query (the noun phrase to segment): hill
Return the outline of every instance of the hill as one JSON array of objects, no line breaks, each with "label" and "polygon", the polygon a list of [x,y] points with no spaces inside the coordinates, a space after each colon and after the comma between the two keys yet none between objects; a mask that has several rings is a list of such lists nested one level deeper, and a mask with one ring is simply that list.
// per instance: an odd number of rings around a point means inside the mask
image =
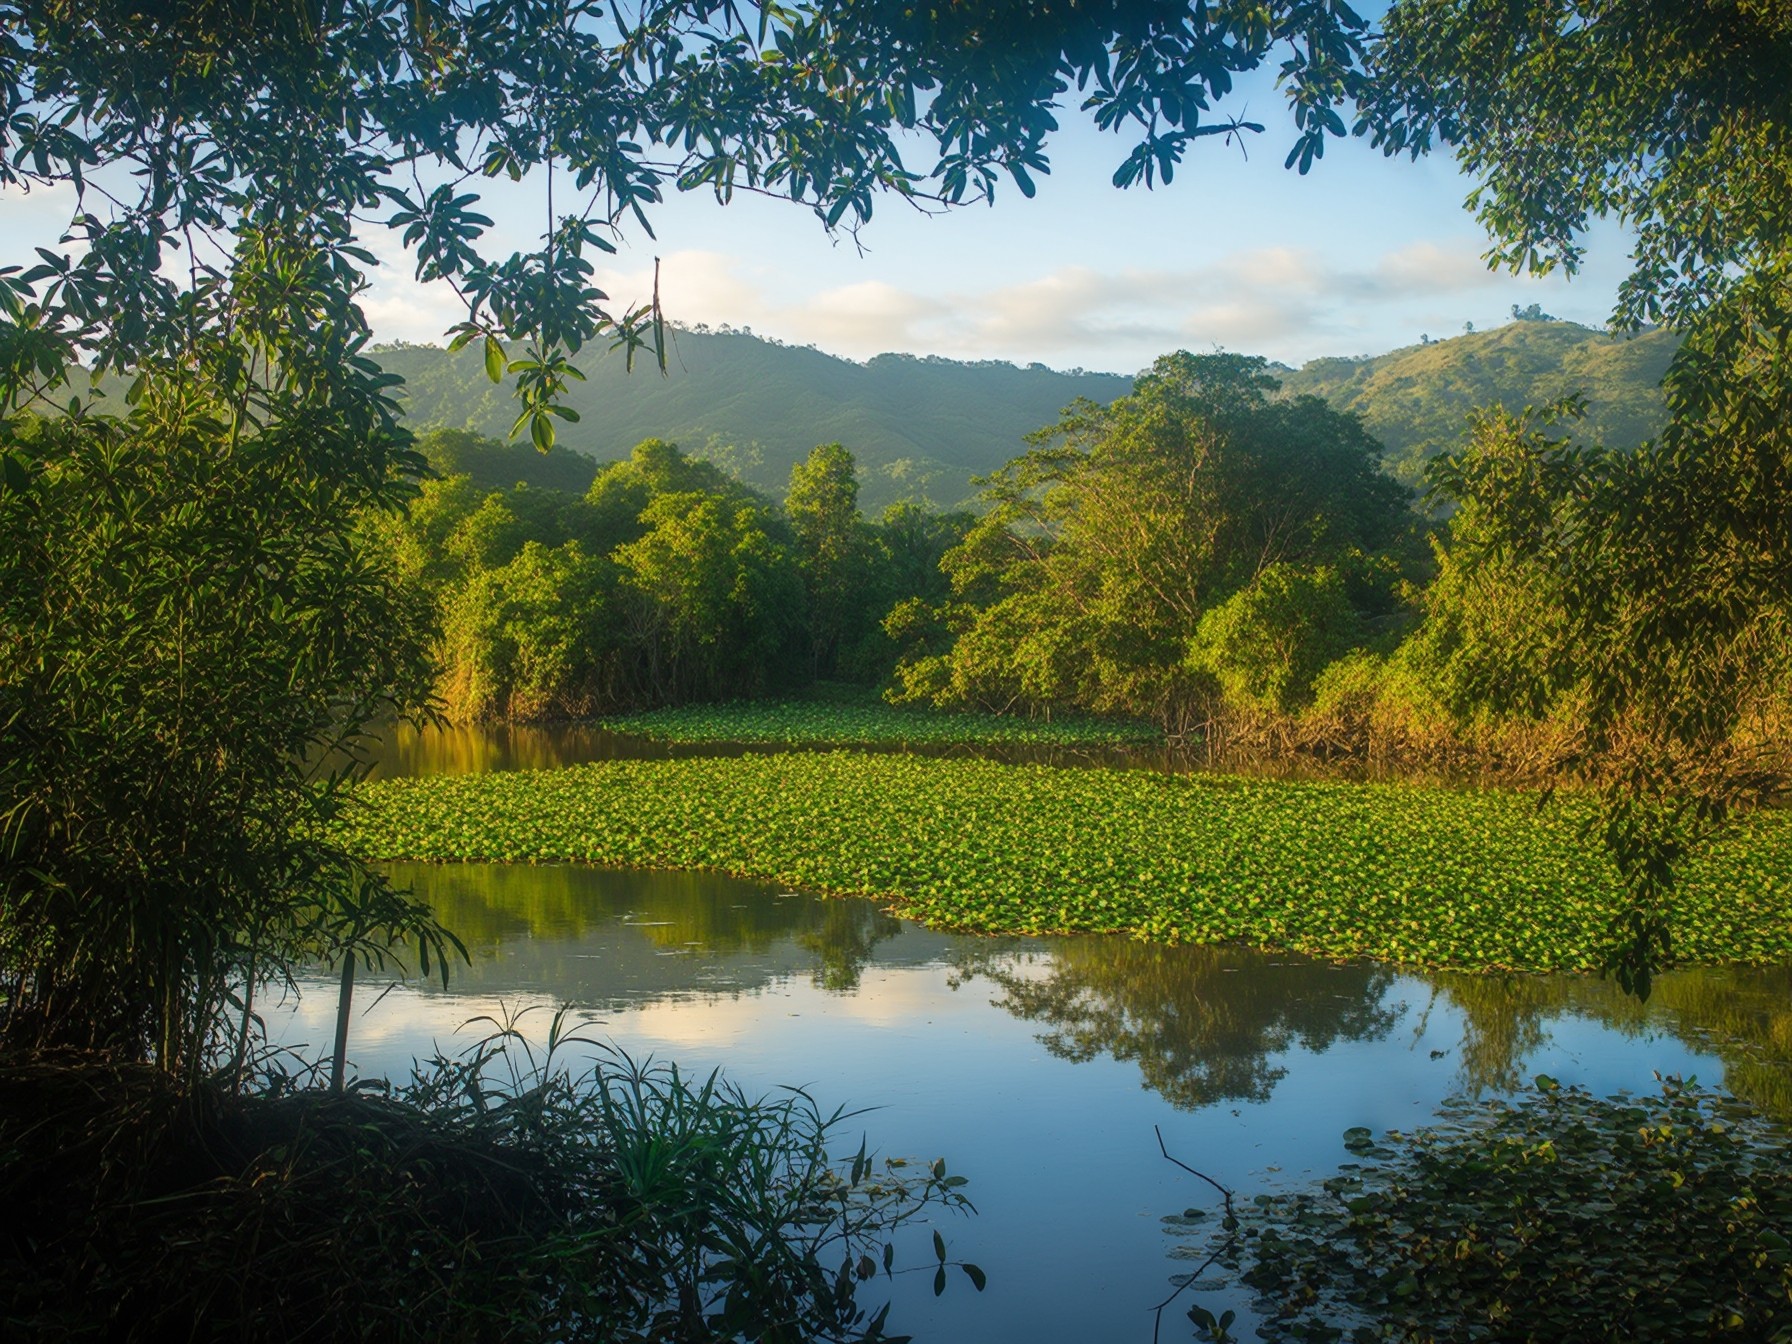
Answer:
[{"label": "hill", "polygon": [[[1106,403],[1130,390],[1131,380],[1115,375],[888,354],[861,363],[736,332],[679,331],[664,379],[651,366],[626,373],[620,356],[605,353],[583,361],[590,380],[575,387],[571,402],[582,420],[561,426],[563,447],[602,461],[621,458],[642,438],[663,437],[716,462],[760,489],[781,498],[791,469],[817,443],[841,441],[859,458],[867,513],[904,498],[949,508],[973,501],[970,477],[992,470],[1024,449],[1024,435],[1056,420],[1061,409],[1079,396]],[[1286,392],[1316,394],[1340,409],[1357,411],[1387,447],[1387,468],[1404,483],[1420,485],[1424,461],[1459,442],[1471,409],[1497,402],[1514,411],[1580,392],[1589,399],[1584,437],[1629,447],[1658,431],[1664,412],[1658,384],[1679,340],[1661,329],[1623,338],[1568,322],[1527,320],[1369,357],[1316,359],[1298,370],[1276,369]],[[516,413],[508,387],[489,383],[477,350],[451,356],[435,347],[399,346],[380,351],[382,365],[406,378],[404,395],[416,426],[468,429],[503,439]],[[556,449],[555,475],[580,476],[578,461]]]},{"label": "hill", "polygon": [[[621,356],[605,352],[580,361],[589,381],[575,387],[569,402],[582,418],[560,426],[560,443],[601,460],[621,459],[640,440],[658,436],[715,461],[751,484],[781,498],[792,466],[819,443],[840,441],[861,463],[862,503],[870,515],[904,498],[948,508],[972,501],[971,476],[988,472],[1024,450],[1024,435],[1053,421],[1078,396],[1108,402],[1131,390],[1130,378],[1110,375],[888,354],[860,363],[735,332],[677,331],[665,378],[650,365],[627,373]],[[477,348],[451,355],[432,346],[382,348],[377,357],[385,368],[406,378],[403,394],[414,426],[465,429],[503,438],[517,414],[508,387],[489,383]]]},{"label": "hill", "polygon": [[1588,414],[1575,437],[1631,448],[1659,431],[1666,413],[1658,384],[1679,344],[1679,336],[1659,328],[1623,338],[1568,322],[1522,320],[1492,330],[1411,346],[1378,356],[1313,360],[1299,370],[1280,373],[1285,391],[1318,395],[1338,409],[1357,411],[1387,449],[1386,464],[1391,473],[1409,485],[1421,486],[1424,461],[1460,442],[1470,410],[1497,402],[1514,412],[1577,393],[1587,397]]}]

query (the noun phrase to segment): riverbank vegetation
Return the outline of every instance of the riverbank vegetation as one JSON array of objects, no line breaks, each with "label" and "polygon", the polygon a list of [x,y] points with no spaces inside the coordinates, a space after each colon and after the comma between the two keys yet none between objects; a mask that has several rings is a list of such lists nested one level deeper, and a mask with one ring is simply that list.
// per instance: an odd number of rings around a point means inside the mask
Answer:
[{"label": "riverbank vegetation", "polygon": [[417,1340],[778,1341],[789,1344],[883,1338],[884,1313],[858,1305],[855,1289],[874,1274],[953,1271],[980,1285],[983,1271],[938,1252],[921,1265],[898,1260],[890,1233],[918,1215],[967,1209],[962,1179],[935,1166],[873,1160],[848,1132],[855,1118],[798,1092],[755,1100],[716,1075],[690,1080],[668,1063],[640,1063],[551,1027],[546,1047],[531,1046],[511,1020],[458,1055],[419,1062],[410,1080],[342,1093],[317,1089],[275,1070],[250,1089],[180,1086],[162,1069],[90,1055],[8,1056],[0,1062],[0,1194],[10,1212],[0,1236],[0,1288],[8,1333],[59,1339]]},{"label": "riverbank vegetation", "polygon": [[591,726],[657,741],[690,744],[778,744],[792,746],[894,746],[961,747],[1005,746],[1097,750],[1157,745],[1162,739],[1156,728],[1141,722],[1076,716],[1045,718],[967,714],[911,707],[900,708],[851,695],[675,706],[595,722]]},{"label": "riverbank vegetation", "polygon": [[[1564,795],[1546,809],[1522,792],[1186,777],[842,752],[595,764],[558,770],[389,781],[368,786],[366,807],[344,821],[338,842],[372,858],[567,862],[713,869],[819,891],[882,897],[924,923],[990,933],[1129,931],[1147,939],[1204,943],[1232,940],[1329,956],[1481,969],[1594,970],[1624,891],[1609,860],[1584,834],[1597,811],[1590,799]],[[1672,909],[1677,950],[1690,961],[1766,961],[1792,953],[1792,831],[1765,813],[1692,865]]]}]

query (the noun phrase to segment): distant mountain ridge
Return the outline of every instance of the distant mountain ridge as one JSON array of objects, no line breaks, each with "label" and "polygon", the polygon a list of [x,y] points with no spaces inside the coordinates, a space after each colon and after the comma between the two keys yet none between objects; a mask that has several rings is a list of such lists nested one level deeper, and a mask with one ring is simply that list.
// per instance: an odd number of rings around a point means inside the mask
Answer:
[{"label": "distant mountain ridge", "polygon": [[[582,418],[559,425],[560,443],[601,460],[622,459],[638,441],[656,436],[715,460],[750,484],[781,498],[791,470],[817,444],[840,441],[860,462],[862,504],[873,515],[886,504],[906,498],[948,508],[972,502],[971,476],[988,472],[1025,450],[1024,435],[1056,421],[1062,408],[1081,396],[1106,403],[1131,391],[1130,377],[888,354],[860,364],[804,347],[787,346],[742,333],[676,331],[664,379],[650,363],[627,372],[620,354],[606,353],[580,361],[588,381],[574,385],[569,402]],[[413,426],[466,429],[501,438],[507,435],[517,412],[509,387],[490,383],[477,348],[452,355],[434,347],[404,346],[377,351],[381,366],[404,377],[403,397]]]},{"label": "distant mountain ridge", "polygon": [[[1055,422],[1061,410],[1079,396],[1105,403],[1131,391],[1131,379],[1117,375],[890,354],[861,363],[736,332],[678,331],[665,379],[650,365],[625,373],[622,357],[609,353],[581,361],[589,381],[575,385],[570,401],[582,419],[561,425],[561,444],[604,462],[624,457],[636,442],[655,436],[712,459],[753,485],[781,498],[792,466],[819,443],[841,441],[858,458],[867,513],[903,498],[948,508],[973,502],[971,480],[1023,452],[1025,434]],[[1356,411],[1387,448],[1386,467],[1406,484],[1420,483],[1424,460],[1459,443],[1471,408],[1499,402],[1513,412],[1580,392],[1588,399],[1588,417],[1576,434],[1623,448],[1657,433],[1665,415],[1659,384],[1680,338],[1659,329],[1621,338],[1569,322],[1529,320],[1372,356],[1313,360],[1299,370],[1274,369],[1287,393],[1318,395],[1339,409]],[[509,387],[488,382],[478,350],[452,355],[433,347],[400,345],[377,352],[383,367],[406,378],[402,393],[413,426],[466,429],[503,439],[517,413]]]}]

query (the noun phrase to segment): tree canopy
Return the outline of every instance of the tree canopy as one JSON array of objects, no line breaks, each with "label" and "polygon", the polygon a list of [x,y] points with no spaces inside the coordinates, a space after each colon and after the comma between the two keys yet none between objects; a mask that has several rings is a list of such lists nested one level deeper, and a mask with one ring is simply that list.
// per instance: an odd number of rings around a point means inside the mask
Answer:
[{"label": "tree canopy", "polygon": [[[668,189],[766,192],[809,204],[830,229],[868,221],[878,192],[944,205],[993,198],[1003,181],[1030,195],[1061,103],[1074,96],[1099,126],[1135,134],[1116,183],[1168,181],[1192,142],[1241,129],[1214,109],[1236,77],[1280,50],[1301,151],[1309,161],[1344,124],[1330,108],[1361,51],[1363,21],[1339,0],[1228,1],[1192,7],[1152,0],[1013,0],[999,5],[920,7],[883,0],[829,0],[745,10],[723,0],[649,0],[633,12],[590,0],[272,0],[184,0],[170,4],[10,0],[0,6],[0,188],[74,188],[68,247],[42,248],[40,265],[3,276],[0,373],[9,405],[53,382],[76,357],[105,370],[192,362],[202,336],[230,335],[230,381],[338,382],[336,396],[375,396],[370,370],[356,360],[368,334],[357,300],[375,260],[365,241],[376,228],[395,234],[418,279],[449,282],[466,305],[457,340],[483,341],[492,375],[515,374],[529,432],[546,448],[579,349],[600,338],[634,349],[656,339],[657,311],[615,311],[592,281],[592,259],[625,221],[651,231],[650,210]],[[541,169],[544,201],[540,247],[503,256],[490,252],[476,184]],[[514,360],[501,343],[514,335],[530,342]]]},{"label": "tree canopy", "polygon": [[1534,273],[1577,268],[1585,253],[1584,235],[1593,218],[1612,217],[1635,231],[1634,266],[1620,293],[1615,319],[1627,327],[1654,320],[1687,321],[1731,290],[1744,274],[1792,275],[1792,9],[1776,0],[1525,0],[1399,0],[1388,12],[1355,91],[1362,101],[1358,129],[1391,154],[1449,146],[1476,184],[1469,202],[1491,237],[1490,261]]},{"label": "tree canopy", "polygon": [[[1354,416],[1335,412],[1313,397],[1271,398],[1277,386],[1260,358],[1179,353],[1159,359],[1132,394],[1107,407],[1083,402],[1034,438],[1035,447],[986,480],[986,512],[946,560],[957,598],[942,614],[957,636],[949,651],[913,659],[901,670],[906,694],[943,703],[979,703],[992,708],[1069,706],[1157,718],[1177,732],[1192,726],[1199,699],[1198,668],[1189,662],[1190,643],[1210,609],[1279,567],[1349,566],[1367,573],[1375,556],[1399,541],[1409,518],[1408,492],[1378,470],[1379,448]],[[893,616],[896,632],[911,636],[923,613],[910,607]]]}]

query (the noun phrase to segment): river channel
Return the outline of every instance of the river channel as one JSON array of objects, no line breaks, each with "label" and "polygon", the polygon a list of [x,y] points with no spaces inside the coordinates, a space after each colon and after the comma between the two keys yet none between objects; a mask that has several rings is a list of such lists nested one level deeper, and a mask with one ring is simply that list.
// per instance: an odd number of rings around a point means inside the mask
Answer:
[{"label": "river channel", "polygon": [[[862,1132],[883,1155],[946,1159],[979,1211],[941,1224],[953,1254],[983,1266],[990,1286],[979,1295],[960,1277],[936,1300],[929,1271],[896,1279],[889,1326],[926,1344],[1152,1340],[1154,1306],[1171,1294],[1198,1243],[1164,1218],[1213,1205],[1213,1192],[1159,1154],[1157,1129],[1174,1155],[1246,1196],[1347,1162],[1343,1130],[1420,1127],[1447,1098],[1523,1088],[1538,1072],[1603,1093],[1654,1091],[1657,1071],[1727,1086],[1783,1119],[1792,1118],[1792,970],[1684,970],[1663,977],[1646,1009],[1600,982],[1568,977],[1420,975],[1367,963],[1332,964],[1230,948],[1155,947],[1120,938],[988,939],[930,932],[860,901],[826,899],[706,874],[613,871],[574,866],[394,865],[393,875],[429,898],[474,956],[449,984],[363,982],[350,1049],[359,1074],[405,1076],[413,1057],[467,1045],[467,1019],[528,1009],[534,1033],[563,1005],[587,1034],[700,1073],[719,1067],[751,1092],[801,1085],[824,1106],[872,1107],[841,1136],[850,1151]],[[318,979],[271,1022],[282,1042],[315,1059],[328,1049],[335,987]],[[901,1233],[898,1263],[930,1269],[928,1229]],[[1191,1339],[1184,1299],[1164,1315],[1161,1339]],[[1249,1303],[1216,1283],[1200,1299],[1215,1310]],[[531,765],[527,751],[458,768]],[[882,1280],[866,1285],[866,1305],[883,1301]]]}]

